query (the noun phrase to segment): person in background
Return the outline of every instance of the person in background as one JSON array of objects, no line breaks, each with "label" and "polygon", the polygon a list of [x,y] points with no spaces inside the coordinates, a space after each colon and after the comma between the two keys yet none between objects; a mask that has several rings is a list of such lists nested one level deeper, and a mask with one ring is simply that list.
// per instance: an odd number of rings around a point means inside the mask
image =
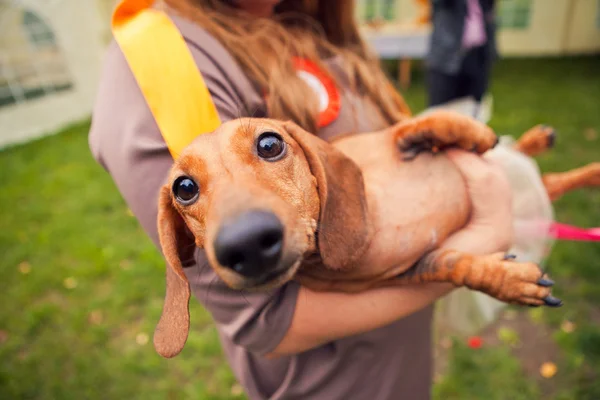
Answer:
[{"label": "person in background", "polygon": [[426,59],[429,106],[437,106],[461,98],[470,97],[480,104],[488,88],[491,70],[493,63],[497,57],[495,11],[495,0],[432,0],[432,22],[433,30],[430,41],[430,48]]},{"label": "person in background", "polygon": [[[235,375],[250,399],[373,400],[429,400],[432,374],[432,303],[453,289],[450,284],[433,284],[374,289],[354,294],[315,292],[293,282],[265,292],[243,292],[229,288],[207,264],[205,252],[194,248],[185,269],[194,296],[213,316],[225,355]],[[385,77],[378,63],[361,39],[354,19],[354,1],[344,0],[165,0],[167,11],[182,34],[202,76],[222,122],[241,117],[268,117],[293,121],[322,138],[329,139],[350,132],[364,133],[386,128],[406,114],[406,104]],[[159,249],[156,199],[174,161],[119,46],[112,42],[105,59],[89,139],[93,156],[108,171],[132,212]],[[511,214],[510,190],[501,170],[471,153],[455,152],[451,157],[463,173],[472,197],[474,211],[472,221],[460,232],[447,239],[455,249],[480,254],[507,250],[511,232],[506,223]],[[151,288],[155,295],[162,295],[161,288]],[[186,347],[185,352],[194,353],[194,347]]]}]

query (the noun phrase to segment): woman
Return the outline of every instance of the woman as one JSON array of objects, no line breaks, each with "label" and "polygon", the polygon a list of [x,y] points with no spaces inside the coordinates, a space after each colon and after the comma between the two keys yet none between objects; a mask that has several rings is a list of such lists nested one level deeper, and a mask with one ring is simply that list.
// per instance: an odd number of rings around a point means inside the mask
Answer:
[{"label": "woman", "polygon": [[[196,250],[186,269],[195,296],[214,317],[225,353],[236,376],[251,399],[429,399],[431,380],[431,303],[451,290],[449,285],[439,284],[373,290],[357,294],[315,293],[292,282],[278,289],[260,293],[243,293],[229,289],[206,264],[204,253]],[[353,19],[353,5],[351,1],[199,0],[165,0],[175,23],[184,37],[203,77],[222,121],[247,116],[290,119],[327,140],[346,132],[367,132],[386,127],[407,112],[405,104],[385,78],[377,62],[362,43]],[[90,135],[92,153],[112,176],[127,203],[153,241],[158,245],[156,228],[157,194],[173,161],[120,49],[114,43],[107,54]],[[468,228],[449,239],[455,248],[478,253],[499,251],[506,248],[509,240],[510,201],[502,173],[473,155],[455,152],[452,156],[464,172],[474,199],[475,214]]]}]

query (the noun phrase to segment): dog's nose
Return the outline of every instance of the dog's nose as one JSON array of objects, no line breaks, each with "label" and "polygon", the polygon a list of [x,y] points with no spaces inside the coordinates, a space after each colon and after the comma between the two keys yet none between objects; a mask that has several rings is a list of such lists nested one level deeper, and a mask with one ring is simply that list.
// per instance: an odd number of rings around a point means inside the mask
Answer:
[{"label": "dog's nose", "polygon": [[222,226],[218,233],[214,243],[215,252],[217,260],[222,266],[229,268],[242,275],[249,278],[258,278],[272,271],[277,265],[282,252],[284,231],[283,225],[273,213],[257,210],[247,212],[239,216],[234,220]]}]

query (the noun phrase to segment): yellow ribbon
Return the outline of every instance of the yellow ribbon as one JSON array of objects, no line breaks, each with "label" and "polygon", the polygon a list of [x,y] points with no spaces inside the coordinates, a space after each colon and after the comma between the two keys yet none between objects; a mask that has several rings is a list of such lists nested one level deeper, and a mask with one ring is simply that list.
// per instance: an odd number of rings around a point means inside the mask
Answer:
[{"label": "yellow ribbon", "polygon": [[181,34],[169,17],[164,12],[151,8],[155,0],[122,0],[113,13],[112,22],[112,32],[130,67],[173,158],[177,157],[183,149],[198,135],[212,131],[220,125],[220,119],[205,83]]}]

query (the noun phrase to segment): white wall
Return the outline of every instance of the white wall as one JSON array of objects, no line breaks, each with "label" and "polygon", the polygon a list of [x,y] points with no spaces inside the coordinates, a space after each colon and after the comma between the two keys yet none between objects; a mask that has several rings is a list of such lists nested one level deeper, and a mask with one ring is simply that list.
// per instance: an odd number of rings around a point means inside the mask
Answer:
[{"label": "white wall", "polygon": [[[531,0],[531,11],[529,23],[523,28],[503,28],[498,31],[497,37],[500,51],[503,56],[558,56],[572,54],[594,54],[600,52],[600,28],[598,24],[600,0]],[[373,38],[376,45],[382,44],[382,53],[394,53],[387,50],[394,46],[399,49],[402,45],[401,40],[409,40],[411,36],[428,35],[424,27],[415,27],[413,23],[417,16],[418,8],[415,0],[397,0],[397,20],[375,30],[365,27],[363,30],[369,38]],[[497,0],[500,6],[509,0]],[[424,53],[426,49],[422,48],[420,53]],[[380,0],[361,0],[365,1],[382,1]]]}]

